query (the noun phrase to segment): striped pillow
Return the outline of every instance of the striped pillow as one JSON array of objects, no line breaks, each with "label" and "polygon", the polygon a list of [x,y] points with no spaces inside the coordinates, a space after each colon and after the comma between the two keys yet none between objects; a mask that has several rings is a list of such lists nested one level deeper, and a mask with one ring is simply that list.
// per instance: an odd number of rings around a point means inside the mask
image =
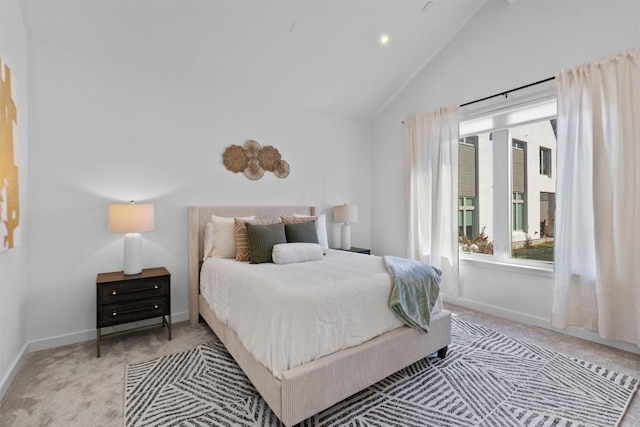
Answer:
[{"label": "striped pillow", "polygon": [[306,216],[304,217],[281,217],[282,222],[286,224],[292,224],[309,222],[313,222],[315,223],[317,219],[317,217],[310,216]]},{"label": "striped pillow", "polygon": [[236,261],[251,261],[249,241],[245,223],[249,222],[253,224],[263,225],[267,225],[281,222],[280,218],[276,219],[246,220],[238,218],[234,218],[234,232],[236,248]]}]

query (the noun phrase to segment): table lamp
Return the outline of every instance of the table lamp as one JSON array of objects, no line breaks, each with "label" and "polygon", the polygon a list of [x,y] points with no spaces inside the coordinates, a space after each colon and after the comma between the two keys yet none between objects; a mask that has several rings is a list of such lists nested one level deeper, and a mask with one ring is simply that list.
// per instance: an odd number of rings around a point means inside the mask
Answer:
[{"label": "table lamp", "polygon": [[125,275],[133,275],[141,273],[142,269],[142,238],[140,233],[154,230],[154,208],[153,204],[135,204],[133,201],[127,204],[111,204],[109,207],[109,231],[116,233],[126,233],[124,237],[124,266],[123,271]]},{"label": "table lamp", "polygon": [[343,223],[341,230],[341,249],[347,250],[351,249],[351,242],[350,223],[357,223],[358,219],[358,213],[357,206],[344,204],[344,205],[334,207],[334,223]]}]

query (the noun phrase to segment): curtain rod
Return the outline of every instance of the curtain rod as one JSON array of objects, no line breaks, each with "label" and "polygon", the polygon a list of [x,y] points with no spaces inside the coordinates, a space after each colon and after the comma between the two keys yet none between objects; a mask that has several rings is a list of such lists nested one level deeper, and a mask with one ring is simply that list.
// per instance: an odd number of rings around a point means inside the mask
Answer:
[{"label": "curtain rod", "polygon": [[[550,77],[545,79],[525,85],[512,89],[505,91],[489,96],[479,99],[465,103],[460,105],[460,107],[464,107],[470,105],[500,96],[508,97],[508,94],[513,92],[534,86],[540,84],[550,81],[555,80],[555,77]],[[404,124],[404,121],[401,122]]]},{"label": "curtain rod", "polygon": [[509,93],[513,92],[527,88],[553,80],[555,79],[555,77],[551,77],[536,82],[525,85],[509,90],[505,91],[489,96],[476,100],[465,103],[460,105],[460,107],[466,106],[480,102],[493,98],[500,96],[508,97]]}]

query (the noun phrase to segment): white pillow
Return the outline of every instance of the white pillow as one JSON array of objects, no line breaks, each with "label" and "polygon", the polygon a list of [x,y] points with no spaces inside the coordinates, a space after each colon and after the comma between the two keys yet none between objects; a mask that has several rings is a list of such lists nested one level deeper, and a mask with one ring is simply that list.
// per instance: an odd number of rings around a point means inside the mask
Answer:
[{"label": "white pillow", "polygon": [[[234,217],[223,217],[212,215],[213,231],[213,248],[209,256],[216,258],[236,258],[236,249],[234,227]],[[238,217],[238,219],[245,220],[255,220],[255,215],[246,217]]]},{"label": "white pillow", "polygon": [[324,255],[322,247],[318,244],[314,243],[285,243],[281,244],[277,244],[273,246],[272,255],[273,262],[276,264],[286,264],[322,260]]},{"label": "white pillow", "polygon": [[306,218],[310,217],[312,218],[316,218],[316,229],[318,240],[318,242],[323,249],[329,249],[327,232],[326,221],[326,214],[324,213],[317,216],[313,216],[297,214],[294,214],[294,217],[302,218]]},{"label": "white pillow", "polygon": [[211,221],[205,225],[204,238],[204,244],[203,253],[204,255],[203,260],[211,256],[211,252],[213,251],[214,243],[214,225]]}]

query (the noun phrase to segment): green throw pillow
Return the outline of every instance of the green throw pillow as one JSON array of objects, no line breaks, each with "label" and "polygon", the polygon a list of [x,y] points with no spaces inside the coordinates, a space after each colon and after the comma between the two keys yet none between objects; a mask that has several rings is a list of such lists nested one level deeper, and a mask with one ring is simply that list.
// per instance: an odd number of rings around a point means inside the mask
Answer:
[{"label": "green throw pillow", "polygon": [[272,257],[273,246],[282,243],[287,243],[284,224],[280,223],[265,225],[246,223],[247,234],[249,242],[251,262],[252,264],[265,263],[269,263],[273,262]]},{"label": "green throw pillow", "polygon": [[307,222],[291,223],[285,224],[285,231],[287,243],[318,243],[317,230],[316,231],[315,221],[309,221]]}]

